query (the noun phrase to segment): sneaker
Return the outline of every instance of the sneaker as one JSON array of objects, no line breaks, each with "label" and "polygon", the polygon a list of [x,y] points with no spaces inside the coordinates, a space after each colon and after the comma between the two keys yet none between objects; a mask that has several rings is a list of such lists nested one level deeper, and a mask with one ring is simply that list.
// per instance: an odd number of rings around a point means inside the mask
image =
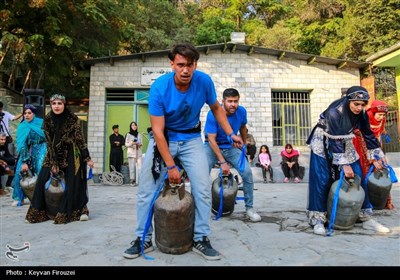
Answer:
[{"label": "sneaker", "polygon": [[80,221],[88,221],[89,219],[88,215],[86,214],[82,214],[80,217]]},{"label": "sneaker", "polygon": [[289,182],[289,178],[285,177],[284,181],[282,182],[287,183]]},{"label": "sneaker", "polygon": [[381,233],[388,233],[390,232],[389,228],[386,227],[374,220],[374,219],[371,218],[367,221],[363,222],[363,223],[362,227],[365,229],[375,231]]},{"label": "sneaker", "polygon": [[276,182],[272,179],[270,179],[269,183],[273,183]]},{"label": "sneaker", "polygon": [[14,200],[11,205],[12,206],[14,207],[21,206],[24,204],[23,200],[19,206],[19,201],[15,200]]},{"label": "sneaker", "polygon": [[295,183],[300,183],[302,181],[297,177],[294,179]]},{"label": "sneaker", "polygon": [[212,248],[212,247],[209,240],[206,236],[203,236],[203,239],[199,241],[194,241],[192,250],[197,253],[203,256],[205,259],[210,260],[220,260],[221,258],[219,252]]},{"label": "sneaker", "polygon": [[246,216],[253,222],[257,222],[261,221],[261,217],[260,216],[253,208],[251,208],[246,211]]},{"label": "sneaker", "polygon": [[322,223],[318,223],[314,226],[313,230],[314,234],[318,235],[322,235],[324,236],[326,235],[326,231],[324,225]]},{"label": "sneaker", "polygon": [[263,183],[266,184],[267,183],[267,179],[264,179]]},{"label": "sneaker", "polygon": [[[137,237],[137,239],[131,242],[131,244],[132,246],[126,250],[125,251],[123,255],[123,257],[130,259],[134,259],[140,256],[141,254],[141,241],[140,237]],[[151,240],[149,241],[145,241],[144,244],[144,251],[145,253],[153,251],[154,249],[152,245],[152,241]]]}]

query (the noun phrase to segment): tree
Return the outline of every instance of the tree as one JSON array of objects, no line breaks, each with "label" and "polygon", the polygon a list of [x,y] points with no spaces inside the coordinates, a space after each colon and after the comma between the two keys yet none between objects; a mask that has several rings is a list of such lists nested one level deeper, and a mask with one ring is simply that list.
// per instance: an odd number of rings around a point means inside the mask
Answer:
[{"label": "tree", "polygon": [[88,90],[77,87],[80,83],[72,68],[73,61],[93,56],[105,55],[110,49],[115,49],[115,42],[118,35],[114,31],[111,13],[115,1],[107,0],[98,1],[46,0],[30,0],[28,1],[6,1],[0,12],[0,18],[2,50],[1,65],[4,73],[9,76],[7,84],[17,90],[21,90],[26,87],[37,88],[45,88],[46,92],[58,91],[72,95],[78,95]]},{"label": "tree", "polygon": [[384,49],[394,44],[400,40],[400,2],[396,0],[361,0],[359,1],[349,0],[347,4],[347,8],[344,14],[344,18],[343,27],[335,38],[331,38],[330,43],[321,51],[324,55],[355,60],[363,60],[380,50]]}]

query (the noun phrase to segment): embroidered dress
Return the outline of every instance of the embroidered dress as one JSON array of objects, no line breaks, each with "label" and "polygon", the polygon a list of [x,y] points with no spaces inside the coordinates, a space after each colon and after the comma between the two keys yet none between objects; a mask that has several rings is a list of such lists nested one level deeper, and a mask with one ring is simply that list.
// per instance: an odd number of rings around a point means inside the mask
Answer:
[{"label": "embroidered dress", "polygon": [[87,206],[88,201],[87,178],[86,180],[87,163],[90,159],[90,155],[79,124],[77,116],[65,108],[63,113],[57,115],[51,112],[45,117],[44,124],[44,129],[48,146],[48,150],[44,161],[43,166],[38,178],[33,197],[32,203],[27,213],[26,218],[30,223],[44,222],[50,218],[46,215],[45,185],[50,176],[50,171],[52,166],[58,166],[61,171],[65,174],[65,191],[60,205],[59,210],[54,219],[54,223],[58,224],[62,224],[74,221],[79,221],[81,215],[89,213]]},{"label": "embroidered dress", "polygon": [[34,174],[39,174],[47,151],[44,132],[42,130],[43,119],[35,117],[29,122],[25,120],[21,122],[17,129],[17,148],[18,158],[16,166],[16,170],[14,180],[13,199],[18,201],[18,205],[22,205],[25,196],[20,185],[20,180],[21,178],[20,173],[22,164],[26,163]]},{"label": "embroidered dress", "polygon": [[[351,99],[348,95],[338,100],[334,101],[320,116],[319,122],[314,128],[307,141],[311,150],[310,163],[310,167],[307,214],[309,218],[309,222],[313,227],[317,221],[324,222],[326,221],[325,215],[327,210],[327,201],[330,187],[333,182],[339,178],[339,173],[343,165],[351,165],[354,172],[362,178],[363,177],[359,161],[359,156],[354,147],[353,140],[355,136],[354,132],[357,128],[362,134],[366,145],[368,159],[373,159],[375,154],[382,158],[383,153],[378,142],[370,128],[366,112],[363,111],[359,114],[353,114],[349,108],[350,100],[365,100],[363,99]],[[368,210],[372,208],[370,203],[366,187],[363,183],[362,186],[366,194],[362,209]]]}]

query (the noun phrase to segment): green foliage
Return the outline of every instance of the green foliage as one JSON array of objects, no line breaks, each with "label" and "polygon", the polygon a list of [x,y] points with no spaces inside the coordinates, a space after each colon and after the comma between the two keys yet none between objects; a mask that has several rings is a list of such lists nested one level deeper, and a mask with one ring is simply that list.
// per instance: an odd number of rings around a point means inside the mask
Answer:
[{"label": "green foliage", "polygon": [[20,91],[24,87],[43,87],[48,95],[56,90],[73,97],[88,96],[88,79],[82,77],[72,65],[76,61],[91,58],[119,55],[170,48],[176,42],[191,42],[197,45],[212,44],[230,41],[230,33],[234,31],[242,31],[246,33],[246,43],[250,44],[279,49],[354,60],[363,60],[369,56],[400,41],[400,1],[396,0],[201,0],[54,0],[28,0],[24,1],[0,1],[0,26],[1,34],[0,69],[7,77],[8,85]]},{"label": "green foliage", "polygon": [[234,23],[230,22],[226,22],[222,21],[219,17],[213,17],[206,21],[202,24],[198,26],[196,36],[196,43],[201,45],[206,44],[213,44],[217,43],[228,42],[230,37],[230,33],[234,31],[235,27]]}]

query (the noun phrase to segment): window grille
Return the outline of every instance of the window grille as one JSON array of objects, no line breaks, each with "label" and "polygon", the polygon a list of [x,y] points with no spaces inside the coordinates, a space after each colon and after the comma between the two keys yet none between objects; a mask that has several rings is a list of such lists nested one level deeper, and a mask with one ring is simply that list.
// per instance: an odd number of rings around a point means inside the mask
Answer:
[{"label": "window grille", "polygon": [[272,91],[272,96],[273,146],[283,146],[289,143],[296,146],[305,146],[308,136],[311,131],[310,100],[310,91]]}]

